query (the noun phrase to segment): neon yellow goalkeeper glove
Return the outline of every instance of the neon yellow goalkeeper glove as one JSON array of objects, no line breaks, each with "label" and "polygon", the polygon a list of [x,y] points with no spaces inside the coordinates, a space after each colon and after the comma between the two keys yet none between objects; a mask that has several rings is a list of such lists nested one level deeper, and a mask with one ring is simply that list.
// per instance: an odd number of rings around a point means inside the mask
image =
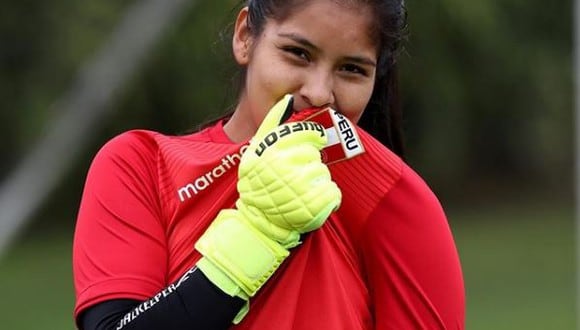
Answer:
[{"label": "neon yellow goalkeeper glove", "polygon": [[[332,180],[327,166],[322,163],[320,151],[325,145],[327,138],[324,128],[319,123],[309,122],[296,122],[282,125],[268,132],[263,125],[256,135],[263,138],[254,141],[243,155],[239,170],[238,190],[240,197],[236,204],[237,208],[250,218],[253,225],[272,238],[288,247],[295,246],[299,239],[299,234],[311,231],[320,227],[332,211],[339,207],[341,192]],[[275,114],[292,105],[291,96],[287,96],[270,113]],[[279,116],[269,117],[265,120],[276,120]],[[261,221],[264,217],[269,221]]]},{"label": "neon yellow goalkeeper glove", "polygon": [[[279,125],[281,119],[292,106],[292,97],[288,94],[270,110],[241,159],[239,170],[238,192],[240,196],[236,204],[237,209],[222,210],[195,245],[196,249],[203,255],[197,266],[214,284],[231,296],[238,296],[248,301],[271,276],[289,254],[289,249],[300,244],[300,234],[314,230],[322,226],[332,211],[339,207],[341,192],[331,178],[329,170],[321,161],[320,150],[326,143],[326,133],[319,124],[311,122],[298,122]],[[239,322],[247,312],[247,305],[236,318],[235,323]]]}]

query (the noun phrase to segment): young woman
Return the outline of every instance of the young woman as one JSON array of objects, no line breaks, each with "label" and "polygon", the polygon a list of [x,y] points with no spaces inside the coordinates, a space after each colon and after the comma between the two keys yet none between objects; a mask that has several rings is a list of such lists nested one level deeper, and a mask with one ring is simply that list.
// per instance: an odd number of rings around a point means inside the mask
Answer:
[{"label": "young woman", "polygon": [[[240,11],[235,22],[232,44],[234,57],[243,71],[243,86],[234,112],[199,132],[185,136],[167,136],[148,131],[128,131],[111,140],[97,153],[88,175],[78,216],[73,253],[73,266],[76,292],[75,319],[80,329],[464,329],[464,290],[459,260],[447,221],[437,199],[418,175],[401,160],[400,112],[396,87],[396,54],[406,26],[406,13],[402,0],[249,0]],[[356,131],[357,142],[365,147],[362,155],[327,166],[307,155],[322,148],[313,136],[297,135],[297,139],[278,142],[264,152],[265,158],[254,158],[265,131],[280,132],[289,126],[263,128],[280,106],[293,112],[295,121],[309,109],[331,108],[358,126],[343,126]],[[310,189],[294,190],[294,198],[309,203],[319,196],[331,196],[314,211],[316,221],[297,222],[282,205],[273,205],[280,214],[270,213],[252,197],[258,192],[244,169],[250,165],[285,169],[301,180],[316,167],[317,183],[323,182],[325,188],[305,198]],[[259,259],[250,246],[257,240],[271,247],[275,261],[252,282],[254,261]],[[242,263],[253,271],[231,271]],[[231,243],[238,234],[242,243]]]}]

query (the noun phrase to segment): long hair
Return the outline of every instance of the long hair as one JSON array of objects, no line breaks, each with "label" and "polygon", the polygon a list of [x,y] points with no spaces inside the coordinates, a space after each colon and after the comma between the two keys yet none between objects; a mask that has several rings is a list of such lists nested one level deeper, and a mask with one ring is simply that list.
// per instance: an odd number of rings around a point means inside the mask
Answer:
[{"label": "long hair", "polygon": [[[407,12],[403,0],[336,0],[356,4],[372,6],[375,25],[371,34],[376,38],[378,50],[377,72],[372,95],[359,121],[358,125],[399,156],[404,157],[404,144],[402,124],[402,107],[398,85],[397,59],[407,32]],[[288,16],[290,12],[306,4],[308,0],[244,0],[235,8],[248,7],[248,25],[252,34],[257,37],[261,34],[268,18],[280,20]],[[244,88],[246,73],[245,68],[240,68],[234,83],[235,92],[240,95]],[[231,116],[231,109],[228,113],[201,125],[200,128],[210,126]],[[231,37],[231,31],[227,35]]]}]

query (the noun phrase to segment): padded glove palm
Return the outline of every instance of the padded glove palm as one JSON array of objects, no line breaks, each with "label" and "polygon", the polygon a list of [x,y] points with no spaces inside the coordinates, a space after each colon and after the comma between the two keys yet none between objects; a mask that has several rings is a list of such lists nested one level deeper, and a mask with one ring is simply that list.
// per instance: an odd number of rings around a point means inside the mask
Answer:
[{"label": "padded glove palm", "polygon": [[258,131],[256,137],[242,157],[239,169],[239,179],[237,187],[240,197],[236,204],[237,208],[261,231],[282,244],[288,247],[298,244],[299,235],[321,227],[331,212],[340,205],[341,192],[331,178],[328,168],[321,160],[320,150],[324,147],[327,139],[323,126],[313,122],[301,122],[289,123],[276,127],[281,114],[287,108],[292,106],[291,96],[287,96],[273,108]]},{"label": "padded glove palm", "polygon": [[[271,276],[289,254],[288,249],[299,245],[300,234],[314,230],[323,225],[329,214],[340,205],[341,192],[331,179],[329,169],[321,162],[320,149],[326,144],[326,134],[320,125],[310,122],[300,122],[278,125],[292,107],[292,97],[287,95],[270,110],[241,159],[239,170],[238,192],[240,196],[236,204],[237,209],[223,209],[194,246],[203,256],[197,265],[210,280],[226,293],[249,300]],[[234,321],[238,323],[247,311],[247,304]]]}]

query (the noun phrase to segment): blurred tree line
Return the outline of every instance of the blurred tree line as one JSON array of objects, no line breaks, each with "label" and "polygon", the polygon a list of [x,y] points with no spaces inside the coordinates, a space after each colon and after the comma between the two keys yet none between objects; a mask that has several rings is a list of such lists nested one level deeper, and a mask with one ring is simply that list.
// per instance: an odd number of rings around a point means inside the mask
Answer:
[{"label": "blurred tree line", "polygon": [[[519,197],[529,193],[545,198],[562,198],[571,200],[573,157],[572,36],[572,3],[568,1],[513,0],[472,2],[457,0],[408,1],[409,35],[404,52],[399,60],[409,161],[445,201],[457,205]],[[72,167],[67,179],[59,186],[38,215],[37,225],[49,214],[57,216],[66,225],[73,224],[86,171],[94,154],[105,141],[124,130],[135,128],[147,128],[169,133],[182,133],[223,112],[235,102],[231,82],[236,73],[230,55],[230,40],[220,36],[235,15],[235,0],[198,0],[174,25],[148,57],[146,64],[117,95],[114,111],[93,135],[92,143]],[[46,128],[49,119],[59,112],[50,105],[67,90],[81,66],[105,41],[132,1],[13,0],[4,4],[0,16],[0,151],[0,180],[6,177]]]}]

